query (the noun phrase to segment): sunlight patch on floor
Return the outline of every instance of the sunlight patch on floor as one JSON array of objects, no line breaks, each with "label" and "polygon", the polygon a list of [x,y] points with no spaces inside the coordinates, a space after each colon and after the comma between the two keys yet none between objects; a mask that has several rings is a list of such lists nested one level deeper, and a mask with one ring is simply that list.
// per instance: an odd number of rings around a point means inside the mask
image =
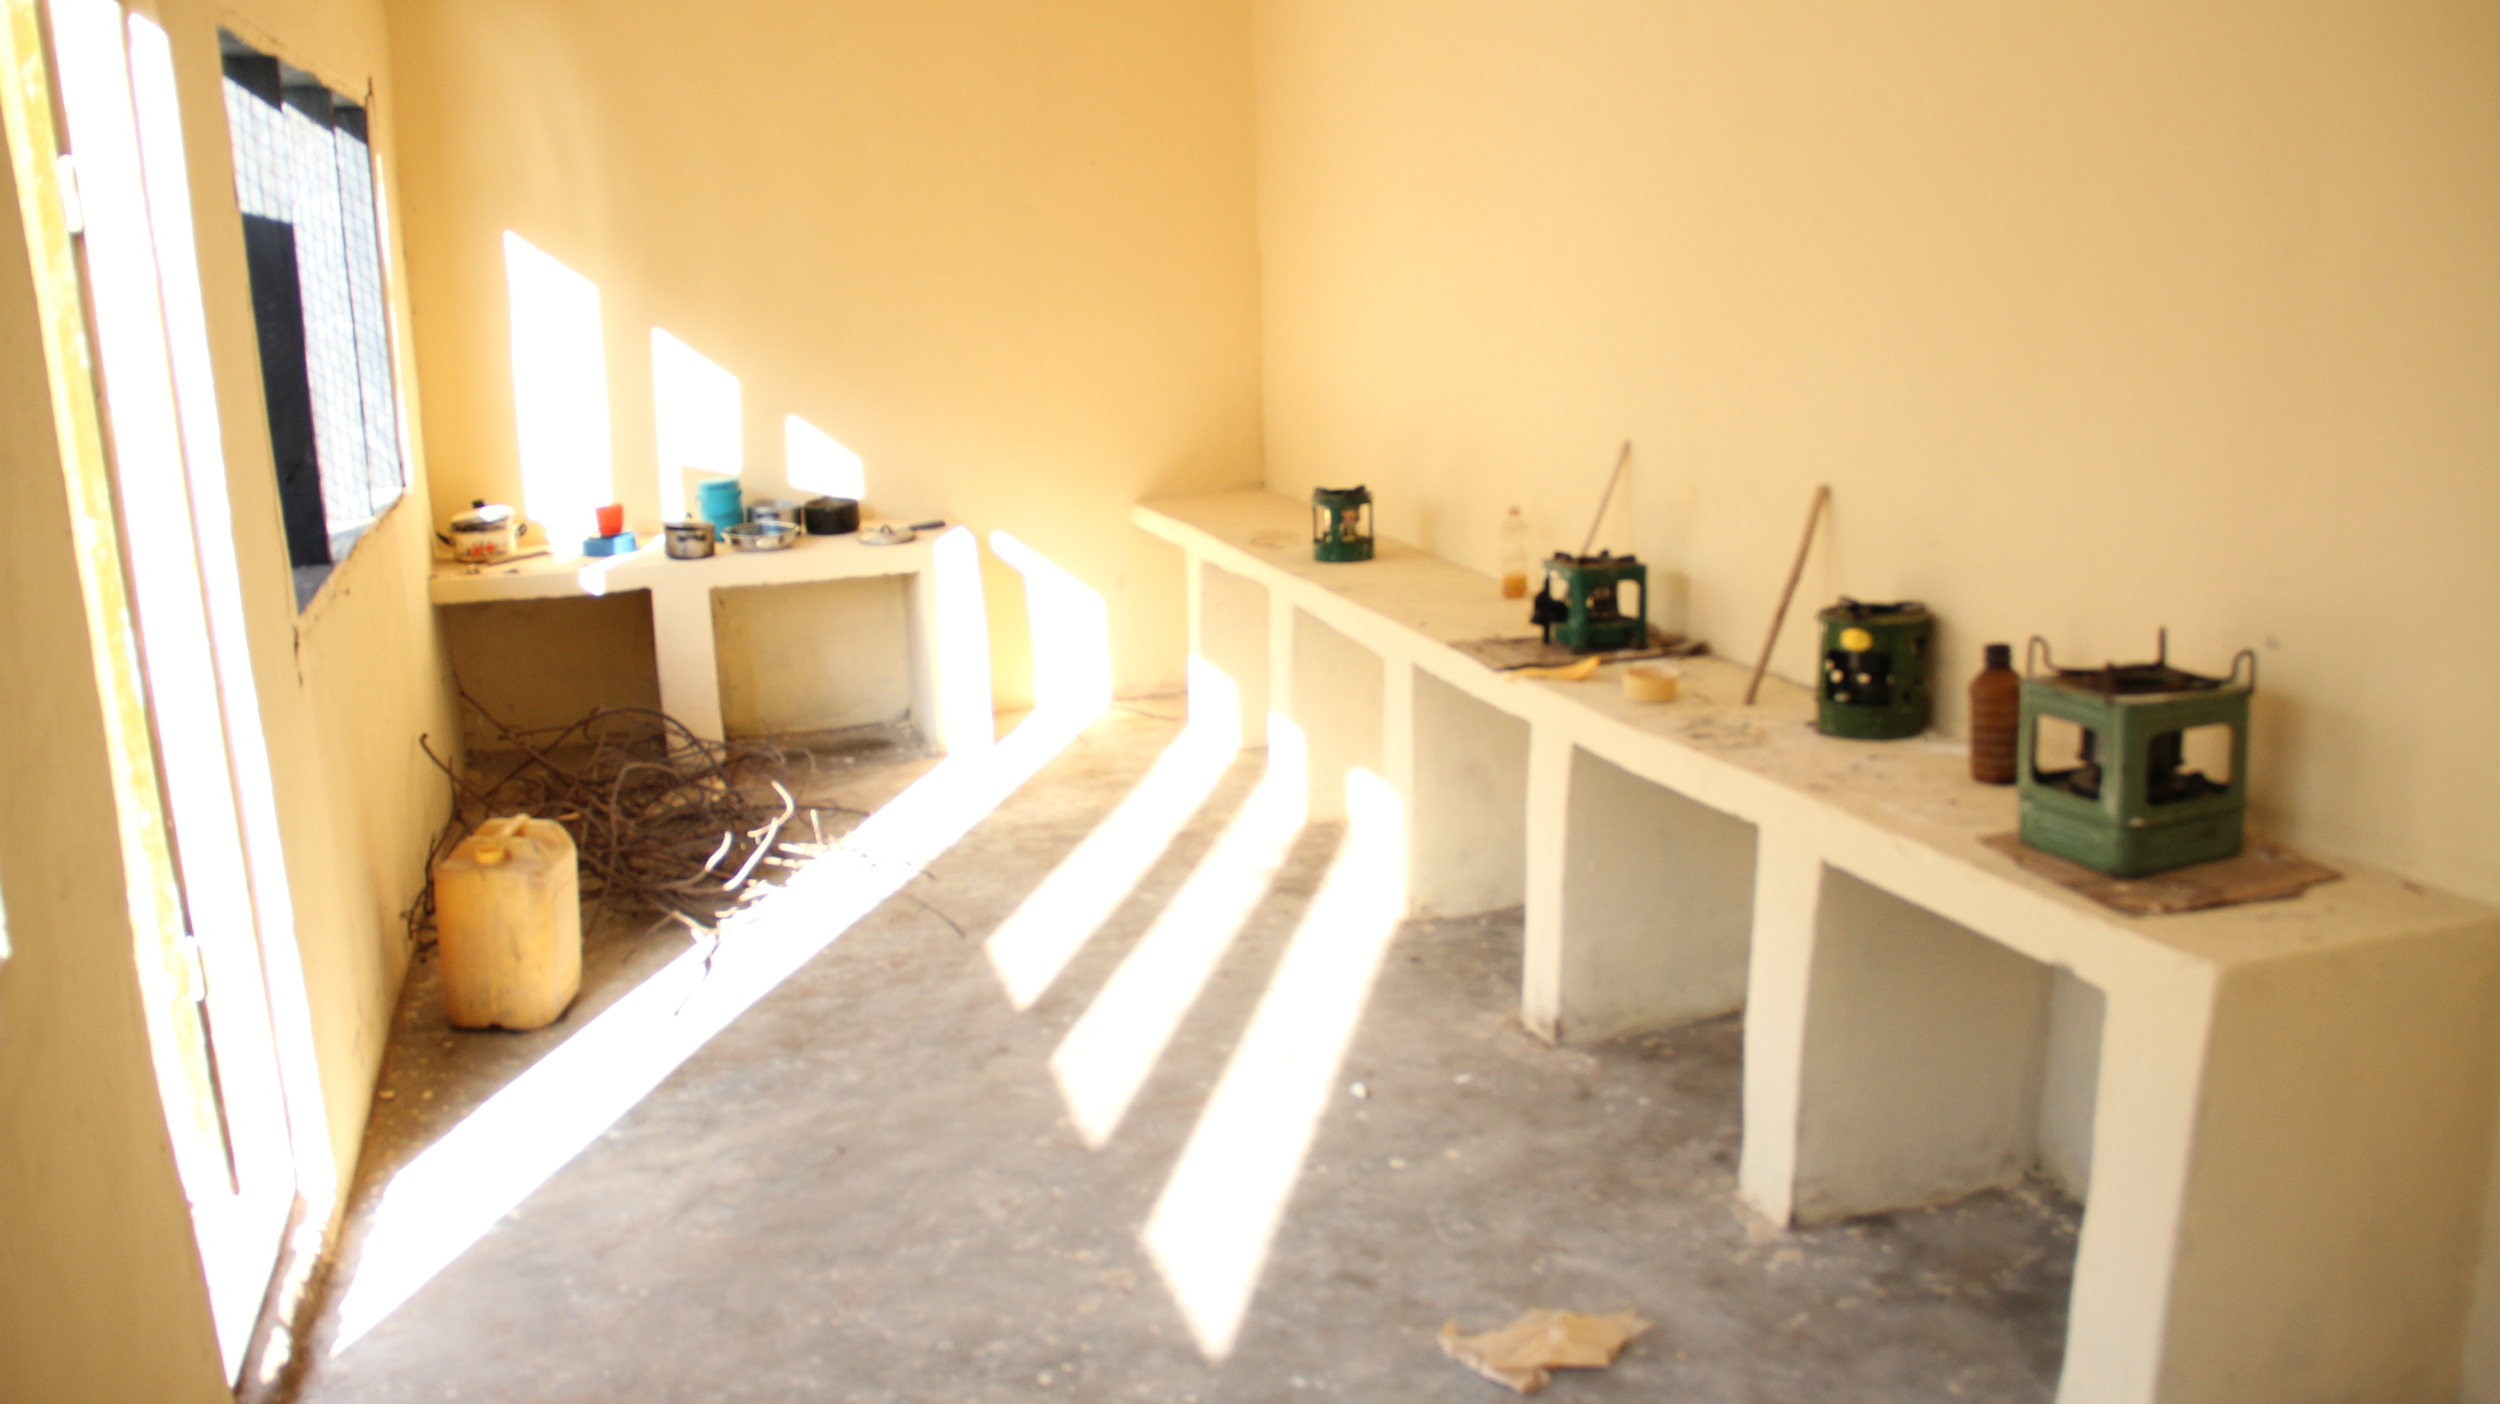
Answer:
[{"label": "sunlight patch on floor", "polygon": [[1052,1055],[1051,1067],[1079,1131],[1090,1147],[1106,1145],[1238,933],[1266,895],[1305,822],[1305,792],[1298,731],[1281,719],[1272,719],[1268,768],[1253,793],[1151,927],[1130,951]]},{"label": "sunlight patch on floor", "polygon": [[407,1164],[380,1194],[341,1307],[332,1356],[347,1351],[656,1088],[677,1067],[788,977],[920,873],[1068,744],[1093,718],[1064,711],[1035,714],[989,751],[947,759],[775,892],[726,925],[716,946],[693,948],[594,1018]]},{"label": "sunlight patch on floor", "polygon": [[1359,768],[1349,774],[1347,835],[1147,1222],[1143,1238],[1204,1355],[1219,1361],[1231,1350],[1372,987],[1403,913],[1404,815],[1387,783]]},{"label": "sunlight patch on floor", "polygon": [[[332,1356],[347,1351],[655,1089],[673,1070],[858,922],[915,879],[1102,715],[1109,699],[1101,598],[1036,554],[1021,549],[1015,561],[1035,595],[1037,657],[1051,660],[1055,687],[1027,719],[995,745],[954,752],[780,887],[724,922],[718,940],[690,950],[588,1022],[403,1167],[378,1195],[352,1278],[342,1294]],[[940,544],[953,550],[958,575],[969,571],[970,534],[950,531]]]},{"label": "sunlight patch on floor", "polygon": [[[984,951],[1018,1011],[1030,1008],[1113,913],[1121,906],[1206,799],[1238,754],[1238,724],[1231,716],[1209,717],[1208,709],[1193,700],[1191,721],[1128,795],[1080,842],[987,940]],[[1209,685],[1193,682],[1194,700]]]}]

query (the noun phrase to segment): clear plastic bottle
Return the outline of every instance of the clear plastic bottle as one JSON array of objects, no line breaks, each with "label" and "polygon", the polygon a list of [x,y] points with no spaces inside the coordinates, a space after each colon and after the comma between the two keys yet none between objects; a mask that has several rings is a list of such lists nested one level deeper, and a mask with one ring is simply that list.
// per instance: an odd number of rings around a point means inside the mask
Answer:
[{"label": "clear plastic bottle", "polygon": [[1520,508],[1514,505],[1508,508],[1500,527],[1500,574],[1502,594],[1505,598],[1523,598],[1527,593],[1528,568],[1527,527]]}]

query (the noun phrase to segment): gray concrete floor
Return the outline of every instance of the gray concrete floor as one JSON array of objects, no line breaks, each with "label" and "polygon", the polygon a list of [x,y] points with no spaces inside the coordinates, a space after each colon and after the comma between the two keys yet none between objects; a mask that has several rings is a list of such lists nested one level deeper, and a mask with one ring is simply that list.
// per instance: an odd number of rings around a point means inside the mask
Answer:
[{"label": "gray concrete floor", "polygon": [[[1048,1065],[1053,1049],[1249,792],[1264,758],[1246,754],[1110,920],[1031,1010],[1012,1009],[980,943],[1126,792],[1178,729],[1147,705],[1100,721],[914,883],[765,997],[367,1335],[332,1357],[339,1291],[354,1280],[374,1203],[411,1158],[634,984],[687,949],[677,929],[605,916],[592,923],[583,1001],[554,1027],[532,1034],[454,1032],[442,1022],[431,960],[414,970],[396,1023],[347,1234],[296,1397],[311,1404],[401,1400],[658,1401],[1290,1400],[1488,1401],[1508,1395],[1441,1357],[1432,1336],[1445,1319],[1488,1330],[1530,1307],[1635,1308],[1659,1324],[1608,1370],[1559,1375],[1558,1398],[1769,1403],[2050,1399],[2060,1358],[2078,1210],[2038,1185],[1809,1232],[1772,1234],[1735,1201],[1741,1027],[1735,1018],[1589,1047],[1547,1048],[1517,1026],[1519,913],[1404,925],[1373,990],[1230,1357],[1204,1359],[1137,1236],[1340,837],[1334,825],[1309,827],[1108,1146],[1090,1151],[1074,1131]],[[928,769],[926,760],[826,767],[815,794],[871,809]]]}]

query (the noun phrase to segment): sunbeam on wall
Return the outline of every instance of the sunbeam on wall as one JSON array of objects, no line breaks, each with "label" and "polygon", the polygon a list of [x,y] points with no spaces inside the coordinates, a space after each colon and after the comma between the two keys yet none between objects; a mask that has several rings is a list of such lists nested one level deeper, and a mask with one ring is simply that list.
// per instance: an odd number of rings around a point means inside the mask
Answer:
[{"label": "sunbeam on wall", "polygon": [[572,554],[567,546],[595,533],[594,508],[614,499],[608,400],[598,289],[595,284],[508,230],[504,236],[509,296],[517,432],[525,514],[547,530],[560,554]]},{"label": "sunbeam on wall", "polygon": [[1220,1360],[1230,1353],[1336,1077],[1404,908],[1405,823],[1402,806],[1388,784],[1360,768],[1347,778],[1346,836],[1147,1222],[1143,1239],[1204,1355]]},{"label": "sunbeam on wall", "polygon": [[738,378],[665,330],[654,328],[651,334],[656,457],[660,508],[664,521],[676,521],[689,516],[690,479],[705,476],[738,477],[743,467],[741,392]]},{"label": "sunbeam on wall", "polygon": [[864,465],[861,457],[840,442],[794,414],[785,418],[785,476],[790,487],[802,495],[820,495],[857,501],[865,497]]},{"label": "sunbeam on wall", "polygon": [[1070,709],[1097,715],[1110,701],[1112,675],[1107,606],[1099,593],[1004,530],[991,532],[990,543],[997,556],[1023,575],[1031,617],[1035,695],[1038,710]]},{"label": "sunbeam on wall", "polygon": [[1192,658],[1192,719],[1136,786],[1044,880],[988,939],[985,950],[1015,1009],[1029,1009],[1106,920],[1118,909],[1213,789],[1238,752],[1237,698],[1228,680]]}]

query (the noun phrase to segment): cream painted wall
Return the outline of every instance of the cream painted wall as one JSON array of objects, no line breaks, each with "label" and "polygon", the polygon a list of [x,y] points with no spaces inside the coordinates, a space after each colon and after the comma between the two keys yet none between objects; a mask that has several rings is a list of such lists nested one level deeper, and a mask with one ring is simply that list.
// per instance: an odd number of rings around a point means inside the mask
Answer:
[{"label": "cream painted wall", "polygon": [[128,909],[117,881],[120,852],[102,711],[96,688],[28,260],[9,164],[0,167],[0,373],[0,517],[14,524],[0,567],[0,743],[0,900],[5,900],[12,956],[0,965],[0,1397],[71,1404],[229,1400],[150,1060]]},{"label": "cream painted wall", "polygon": [[[1247,0],[1179,6],[1142,1],[1040,6],[997,0],[727,0],[695,9],[656,0],[405,0],[390,7],[395,58],[406,102],[401,161],[439,521],[477,498],[514,502],[520,485],[502,236],[511,230],[599,287],[617,496],[645,531],[659,519],[650,336],[660,326],[739,379],[750,496],[782,486],[784,416],[796,414],[865,457],[868,513],[903,520],[940,515],[1016,535],[1106,596],[1123,689],[1177,685],[1185,630],[1169,551],[1127,524],[1126,506],[1142,496],[1253,484],[1259,477],[1257,301]],[[1030,692],[1018,628],[995,628],[1002,701]],[[992,600],[1008,625],[1017,578],[992,566]]]},{"label": "cream painted wall", "polygon": [[472,755],[513,749],[497,731],[497,724],[517,730],[567,726],[600,707],[658,707],[659,690],[650,593],[635,591],[601,597],[505,601],[444,607],[437,612],[451,667],[483,712],[463,706],[464,743]]},{"label": "cream painted wall", "polygon": [[730,737],[767,737],[902,723],[911,713],[912,605],[910,579],[895,576],[713,591],[712,602],[724,729]]},{"label": "cream painted wall", "polygon": [[1718,5],[1662,0],[1260,0],[1256,16],[1268,482],[1282,492],[1367,480],[1384,530],[1489,571],[1502,507],[1524,504],[1543,550],[1578,542],[1620,439],[1637,444],[1625,500],[1600,540],[1689,577],[1691,627],[1730,656],[1758,650],[1814,482],[1830,481],[1836,498],[1774,667],[1805,675],[1816,607],[1837,595],[1924,599],[1940,613],[1942,725],[1957,733],[1982,642],[2046,635],[2065,659],[2143,658],[2166,623],[2177,662],[2218,671],[2244,645],[2263,657],[2253,756],[2255,822],[2281,836],[2489,900],[2500,899],[2500,750],[2489,737],[2500,655],[2484,645],[2500,607],[2500,8],[2409,0],[2042,7],[1958,3]]},{"label": "cream painted wall", "polygon": [[150,6],[172,39],[183,108],[204,289],[263,725],[268,735],[333,1164],[340,1186],[353,1171],[399,983],[410,955],[401,914],[423,888],[425,855],[448,810],[448,789],[417,747],[420,733],[456,746],[459,728],[425,580],[431,559],[426,479],[406,298],[405,255],[394,239],[388,269],[411,461],[411,492],[361,540],[300,617],[295,610],[258,374],[257,349],[225,123],[216,35],[219,24],[352,96],[368,93],[384,203],[396,215],[395,137],[400,127],[381,0],[157,0]]}]

